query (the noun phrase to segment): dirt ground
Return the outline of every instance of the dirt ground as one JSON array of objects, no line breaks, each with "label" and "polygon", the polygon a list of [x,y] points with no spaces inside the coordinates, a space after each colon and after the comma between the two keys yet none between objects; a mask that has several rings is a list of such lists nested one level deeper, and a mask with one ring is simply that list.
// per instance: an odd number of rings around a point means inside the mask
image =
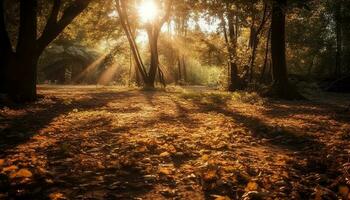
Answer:
[{"label": "dirt ground", "polygon": [[39,86],[39,93],[43,96],[38,102],[21,106],[12,105],[0,108],[0,199],[209,199],[223,200],[236,199],[349,199],[350,145],[350,113],[347,107],[350,101],[349,96],[325,94],[320,102],[316,97],[311,101],[296,101],[292,102],[263,99],[254,94],[244,93],[231,94],[199,89],[176,89],[165,91],[144,91],[136,89],[105,87],[57,87]]}]

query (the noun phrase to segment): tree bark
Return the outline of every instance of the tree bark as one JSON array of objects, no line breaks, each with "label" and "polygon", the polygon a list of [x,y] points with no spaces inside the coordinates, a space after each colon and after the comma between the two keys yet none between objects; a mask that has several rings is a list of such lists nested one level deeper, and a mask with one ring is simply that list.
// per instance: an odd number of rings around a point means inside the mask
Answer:
[{"label": "tree bark", "polygon": [[257,51],[257,47],[258,47],[260,41],[259,37],[264,27],[267,20],[267,6],[265,2],[264,7],[264,9],[262,18],[260,24],[256,30],[255,29],[255,21],[254,19],[252,25],[251,29],[250,46],[251,49],[252,47],[252,53],[250,63],[249,69],[250,67],[249,77],[249,81],[252,82],[254,77],[254,68]]},{"label": "tree bark", "polygon": [[271,36],[271,27],[268,32],[266,44],[265,49],[265,54],[263,66],[260,79],[260,82],[263,82],[264,80],[265,75],[268,62],[269,58],[269,47]]},{"label": "tree bark", "polygon": [[148,75],[146,82],[146,86],[149,87],[153,88],[154,87],[156,75],[159,68],[159,64],[158,45],[158,39],[159,33],[157,29],[156,31],[154,26],[149,26],[148,29],[147,33],[148,33],[149,42],[151,55],[151,60],[150,67]]},{"label": "tree bark", "polygon": [[2,55],[1,59],[0,60],[0,93],[7,93],[8,79],[8,75],[7,77],[8,71],[9,62],[13,54],[12,47],[8,34],[6,27],[5,18],[4,0],[0,0],[0,55]]},{"label": "tree bark", "polygon": [[[59,10],[61,6],[61,0],[53,0],[54,4],[51,12],[41,37],[37,38],[37,8],[38,0],[20,0],[20,24],[16,51],[10,53],[9,60],[7,61],[6,80],[7,89],[6,93],[15,101],[20,102],[34,101],[37,97],[36,85],[37,81],[37,65],[39,57],[47,46],[62,32],[64,28],[72,22],[74,18],[78,16],[88,5],[91,0],[76,0],[62,12],[62,15],[58,21]],[[2,19],[0,20],[1,38],[3,40],[6,30],[5,23],[2,14]],[[7,44],[10,48],[12,50],[11,44]]]},{"label": "tree bark", "polygon": [[10,66],[9,71],[8,93],[12,99],[18,102],[33,101],[37,98],[36,90],[36,70],[37,62],[39,57],[37,54],[37,46],[36,42],[37,34],[37,0],[20,0],[20,24],[18,40],[15,56],[9,62]]},{"label": "tree bark", "polygon": [[[228,89],[232,92],[241,89],[240,84],[241,86],[238,74],[238,68],[236,63],[236,59],[237,41],[237,33],[238,35],[237,21],[238,20],[234,21],[234,15],[232,10],[230,10],[230,5],[226,5],[227,12],[228,26],[228,37],[229,45],[228,43],[229,58],[230,78],[230,80]],[[235,25],[236,23],[236,27],[235,29]]]},{"label": "tree bark", "polygon": [[188,72],[187,68],[186,59],[185,60],[185,55],[182,55],[181,64],[182,62],[183,69],[183,73],[184,83],[186,84],[188,81],[187,70]]},{"label": "tree bark", "polygon": [[290,99],[288,100],[297,99],[302,99],[303,97],[298,93],[296,89],[289,84],[287,70],[286,61],[285,30],[285,26],[286,6],[287,0],[274,0],[273,3],[272,13],[271,32],[271,44],[272,62],[273,80],[273,84],[271,90],[266,94],[269,96],[285,99]]},{"label": "tree bark", "polygon": [[342,66],[342,12],[341,14],[342,6],[341,1],[337,2],[336,1],[335,15],[335,19],[336,27],[335,25],[336,31],[336,60],[335,73],[335,77],[337,77],[341,76]]}]

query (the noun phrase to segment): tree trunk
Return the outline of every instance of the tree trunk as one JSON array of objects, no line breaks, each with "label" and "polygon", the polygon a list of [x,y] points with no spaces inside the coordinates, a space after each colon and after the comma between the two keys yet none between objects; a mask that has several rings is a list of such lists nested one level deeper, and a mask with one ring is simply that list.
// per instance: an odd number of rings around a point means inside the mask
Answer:
[{"label": "tree trunk", "polygon": [[178,56],[178,81],[181,85],[182,83],[182,76],[181,61],[180,56]]},{"label": "tree trunk", "polygon": [[[236,22],[234,21],[234,14],[233,14],[229,3],[226,3],[226,9],[228,26],[228,30],[227,31],[226,24],[226,20],[225,20],[223,15],[221,16],[225,40],[227,48],[228,54],[228,68],[229,73],[228,84],[228,90],[232,92],[241,89],[239,76],[238,75],[238,68],[236,62],[236,58],[237,36],[237,24],[237,19]],[[236,30],[235,28],[235,24],[236,23]]]},{"label": "tree trunk", "polygon": [[335,73],[335,77],[337,77],[341,76],[342,66],[342,18],[341,13],[342,7],[341,2],[336,2],[335,14],[336,32],[336,62]]},{"label": "tree trunk", "polygon": [[182,55],[182,61],[183,71],[184,83],[187,83],[188,82],[187,71],[187,67],[185,57],[186,56]]},{"label": "tree trunk", "polygon": [[154,27],[150,26],[147,30],[149,41],[151,56],[150,67],[148,75],[146,81],[146,87],[149,87],[154,88],[155,86],[155,82],[157,71],[159,68],[159,64],[158,45],[158,31],[157,33],[154,29]]},{"label": "tree trunk", "polygon": [[6,27],[5,18],[4,0],[0,0],[0,55],[2,55],[2,57],[0,60],[0,93],[7,93],[8,80],[7,76],[8,72],[9,61],[13,55],[12,47],[11,44]]},{"label": "tree trunk", "polygon": [[269,47],[271,36],[271,27],[268,32],[266,44],[265,49],[265,53],[264,62],[261,74],[260,81],[261,82],[265,81],[264,80],[265,75],[268,62],[269,58]]},{"label": "tree trunk", "polygon": [[272,62],[273,84],[271,89],[267,95],[274,97],[285,99],[302,99],[302,96],[298,93],[296,89],[291,86],[288,81],[287,69],[286,62],[286,57],[285,48],[286,50],[285,41],[285,18],[286,0],[274,0],[273,3],[272,17],[271,28],[271,44]]},{"label": "tree trunk", "polygon": [[36,41],[37,37],[37,4],[36,0],[21,0],[20,5],[20,26],[19,31],[18,42],[15,55],[9,62],[9,66],[11,66],[8,71],[9,72],[8,93],[13,100],[19,102],[34,101],[37,97],[36,90],[37,68],[37,64],[39,57]]},{"label": "tree trunk", "polygon": [[37,92],[36,88],[37,80],[37,70],[38,56],[29,54],[27,55],[16,55],[16,59],[11,62],[10,76],[9,87],[8,85],[9,90],[8,92],[11,98],[12,99],[17,102],[26,102],[35,101],[37,98]]}]

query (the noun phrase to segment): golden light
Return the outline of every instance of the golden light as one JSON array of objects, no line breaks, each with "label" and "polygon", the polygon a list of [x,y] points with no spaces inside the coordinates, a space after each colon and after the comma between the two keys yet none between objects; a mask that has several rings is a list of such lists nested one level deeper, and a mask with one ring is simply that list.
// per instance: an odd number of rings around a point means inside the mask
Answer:
[{"label": "golden light", "polygon": [[150,22],[154,21],[154,20],[158,14],[159,10],[157,5],[155,4],[153,0],[143,0],[138,9],[139,15],[140,16],[142,21],[147,23]]}]

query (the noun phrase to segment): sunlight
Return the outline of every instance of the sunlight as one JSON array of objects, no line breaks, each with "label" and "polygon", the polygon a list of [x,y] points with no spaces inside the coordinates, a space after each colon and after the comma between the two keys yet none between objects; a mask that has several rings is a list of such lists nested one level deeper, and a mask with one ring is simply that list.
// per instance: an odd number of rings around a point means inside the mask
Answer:
[{"label": "sunlight", "polygon": [[140,5],[138,9],[139,15],[140,16],[142,21],[145,22],[151,22],[155,19],[158,14],[159,10],[158,11],[158,6],[155,4],[153,0],[144,0]]}]

